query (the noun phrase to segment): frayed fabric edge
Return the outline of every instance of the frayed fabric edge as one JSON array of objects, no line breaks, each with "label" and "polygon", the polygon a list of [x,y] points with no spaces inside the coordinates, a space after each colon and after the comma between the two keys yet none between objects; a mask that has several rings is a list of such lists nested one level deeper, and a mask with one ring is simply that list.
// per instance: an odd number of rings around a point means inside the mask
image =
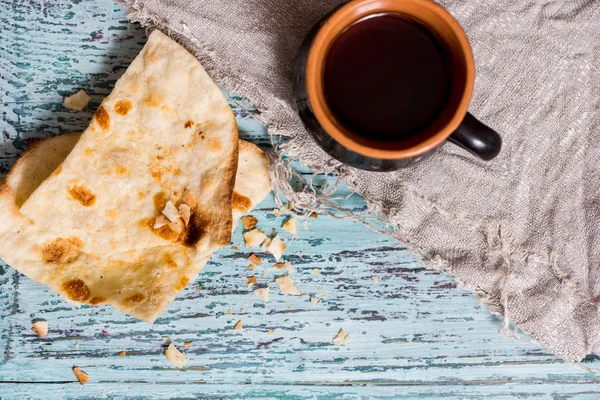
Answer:
[{"label": "frayed fabric edge", "polygon": [[[386,209],[383,205],[365,198],[368,207],[366,212],[358,213],[344,208],[335,203],[334,193],[344,179],[349,177],[345,167],[333,160],[315,170],[312,162],[302,158],[298,143],[292,141],[282,144],[275,143],[273,137],[278,135],[287,136],[285,131],[275,124],[269,123],[274,112],[266,103],[284,103],[279,99],[264,93],[248,80],[241,73],[237,73],[209,47],[190,35],[187,26],[181,23],[177,29],[170,23],[145,9],[143,2],[136,0],[118,0],[130,10],[127,16],[131,22],[138,22],[147,27],[159,29],[181,43],[188,39],[196,48],[188,49],[202,64],[217,85],[232,93],[243,94],[262,112],[260,117],[251,114],[255,120],[267,128],[274,148],[268,152],[271,163],[271,177],[283,194],[293,205],[287,212],[297,215],[306,215],[313,211],[324,213],[338,219],[345,219],[360,222],[377,232],[393,237],[406,245],[409,251],[416,255],[427,268],[442,270],[452,276],[460,287],[471,291],[479,303],[488,307],[490,313],[503,317],[500,333],[509,338],[521,343],[539,343],[548,348],[553,347],[545,344],[541,338],[523,339],[518,331],[528,333],[517,326],[510,328],[511,322],[505,299],[492,298],[478,288],[458,279],[452,272],[452,265],[438,256],[431,256],[422,248],[415,244],[402,229],[400,224],[392,218],[393,210]],[[316,175],[320,173],[334,173],[338,175],[336,183],[320,193],[312,187],[312,179],[307,180],[290,166],[291,160],[284,160],[282,156],[286,156],[291,154],[295,155],[293,159],[314,170]],[[382,222],[393,227],[394,231],[387,230],[368,221],[374,212],[382,217]],[[556,260],[547,260],[546,264],[561,281],[569,279],[557,269]],[[598,371],[582,366],[578,362],[568,361],[573,366],[591,374],[600,375]],[[297,191],[290,183],[292,179],[300,179],[305,190]],[[276,190],[276,201],[279,207],[283,209],[284,201]],[[446,213],[440,207],[429,203],[433,212]],[[348,179],[348,186],[356,193],[356,185]],[[426,199],[414,192],[421,200]],[[556,354],[566,359],[566,355]],[[470,223],[474,221],[461,221]]]}]

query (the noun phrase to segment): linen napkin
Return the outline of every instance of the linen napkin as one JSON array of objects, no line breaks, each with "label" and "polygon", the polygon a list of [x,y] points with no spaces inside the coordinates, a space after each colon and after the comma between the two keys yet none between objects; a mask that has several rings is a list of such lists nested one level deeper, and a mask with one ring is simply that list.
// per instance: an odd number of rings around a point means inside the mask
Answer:
[{"label": "linen napkin", "polygon": [[[573,363],[591,352],[600,353],[598,303],[600,299],[600,57],[600,2],[593,0],[553,1],[521,0],[473,1],[449,0],[440,1],[463,26],[472,43],[476,60],[477,78],[470,112],[502,134],[505,148],[497,159],[486,164],[456,147],[447,145],[428,161],[394,173],[370,173],[342,166],[319,149],[304,130],[293,108],[291,78],[295,54],[307,33],[340,0],[123,0],[130,12],[130,20],[161,29],[175,38],[195,54],[222,88],[245,96],[256,105],[271,134],[286,135],[290,140],[279,146],[283,154],[300,161],[317,172],[336,172],[346,177],[351,187],[366,198],[370,210],[382,216],[395,230],[390,234],[411,246],[430,267],[442,267],[492,311],[503,315],[505,332],[510,333],[510,321],[554,353]],[[302,203],[317,207],[327,202],[309,193],[292,194],[286,194]],[[279,158],[273,171],[285,171]]]}]

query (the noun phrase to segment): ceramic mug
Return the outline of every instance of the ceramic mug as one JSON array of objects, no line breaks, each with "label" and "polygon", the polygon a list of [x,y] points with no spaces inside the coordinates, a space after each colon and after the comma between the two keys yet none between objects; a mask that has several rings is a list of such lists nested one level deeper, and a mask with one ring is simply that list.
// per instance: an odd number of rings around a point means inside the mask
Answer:
[{"label": "ceramic mug", "polygon": [[[456,144],[483,160],[490,160],[499,155],[502,139],[496,132],[479,121],[467,111],[474,87],[475,69],[472,51],[467,37],[460,25],[444,8],[430,0],[353,0],[339,6],[323,18],[308,35],[298,53],[294,71],[294,98],[298,112],[305,126],[317,143],[332,156],[342,162],[357,168],[374,171],[390,171],[410,166],[428,157],[446,141]],[[327,104],[324,88],[324,68],[329,49],[339,36],[356,22],[377,14],[396,14],[417,21],[440,40],[449,53],[449,62],[452,73],[451,77],[449,98],[440,115],[422,131],[408,139],[379,141],[354,133],[337,120]]]}]

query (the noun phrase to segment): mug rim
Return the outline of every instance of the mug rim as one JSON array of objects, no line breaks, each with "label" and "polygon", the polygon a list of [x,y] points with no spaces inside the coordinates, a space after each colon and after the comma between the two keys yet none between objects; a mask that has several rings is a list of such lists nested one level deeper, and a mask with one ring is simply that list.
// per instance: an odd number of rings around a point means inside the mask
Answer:
[{"label": "mug rim", "polygon": [[[383,159],[398,159],[415,157],[431,151],[441,145],[459,126],[466,116],[473,91],[475,78],[475,69],[472,49],[466,34],[456,19],[440,5],[431,0],[405,0],[398,2],[391,0],[354,0],[342,6],[331,15],[319,29],[309,49],[306,68],[306,89],[310,107],[316,118],[326,132],[335,140],[343,146],[352,151],[367,157]],[[384,13],[400,13],[411,17],[410,13],[405,11],[407,7],[419,7],[424,8],[440,17],[452,31],[459,43],[460,53],[465,62],[465,86],[453,117],[440,129],[436,133],[417,143],[401,149],[387,149],[373,147],[355,140],[349,130],[338,121],[326,101],[325,97],[323,80],[323,67],[330,47],[345,30],[353,24],[369,16]],[[435,28],[427,27],[435,33]]]}]

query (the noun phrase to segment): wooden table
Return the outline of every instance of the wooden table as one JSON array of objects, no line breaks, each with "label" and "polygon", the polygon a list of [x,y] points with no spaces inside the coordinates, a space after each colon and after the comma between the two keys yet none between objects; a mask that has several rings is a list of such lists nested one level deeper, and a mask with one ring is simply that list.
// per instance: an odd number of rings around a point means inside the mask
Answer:
[{"label": "wooden table", "polygon": [[[246,286],[248,250],[224,248],[215,255],[196,282],[190,284],[153,327],[105,307],[76,309],[1,263],[0,273],[0,398],[195,398],[244,398],[329,399],[369,397],[386,398],[492,398],[600,399],[600,378],[577,371],[536,344],[519,344],[498,335],[499,322],[466,291],[458,288],[449,276],[423,268],[401,243],[374,233],[360,224],[323,217],[315,220],[294,239],[282,232],[289,244],[288,257],[298,270],[293,276],[300,290],[323,299],[321,305],[312,305],[308,297],[282,296],[274,284],[271,258],[257,272],[272,288],[272,300],[263,305]],[[0,173],[4,174],[24,147],[24,138],[55,135],[85,129],[96,107],[147,40],[143,27],[128,24],[125,11],[111,0],[87,1],[3,0],[0,4],[0,69],[1,107]],[[239,108],[235,109],[242,137],[266,146],[266,132]],[[171,338],[188,356],[189,367],[181,372],[169,364],[164,355],[163,337]],[[84,88],[94,99],[85,112],[68,111],[61,106],[62,97]],[[273,198],[268,198],[255,213],[264,229],[281,228],[282,217],[275,217]],[[43,340],[29,330],[33,318],[45,318],[50,324],[50,334]],[[70,369],[78,365],[91,376],[89,382],[81,388]],[[349,344],[333,346],[333,339],[341,328],[353,338]],[[344,204],[359,209],[365,204],[355,195]],[[240,245],[242,241],[240,230],[234,233],[233,245]],[[244,331],[232,328],[238,320],[243,320]],[[185,341],[193,341],[191,348],[182,349]]]}]

